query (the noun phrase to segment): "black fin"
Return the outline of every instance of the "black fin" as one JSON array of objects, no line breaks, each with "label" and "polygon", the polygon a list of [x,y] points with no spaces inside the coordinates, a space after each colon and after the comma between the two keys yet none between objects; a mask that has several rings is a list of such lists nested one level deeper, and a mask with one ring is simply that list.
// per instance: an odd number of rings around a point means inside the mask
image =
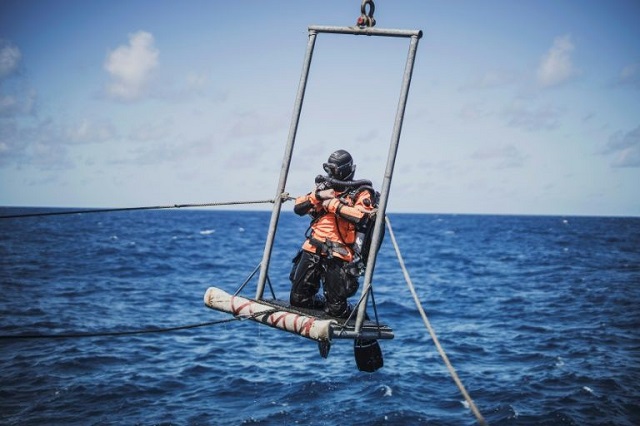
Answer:
[{"label": "black fin", "polygon": [[323,358],[327,358],[330,350],[331,344],[329,340],[319,340],[318,342],[318,346],[320,354]]},{"label": "black fin", "polygon": [[370,372],[374,372],[382,367],[384,363],[381,349],[377,340],[368,340],[354,339],[354,353],[357,366],[360,371]]}]

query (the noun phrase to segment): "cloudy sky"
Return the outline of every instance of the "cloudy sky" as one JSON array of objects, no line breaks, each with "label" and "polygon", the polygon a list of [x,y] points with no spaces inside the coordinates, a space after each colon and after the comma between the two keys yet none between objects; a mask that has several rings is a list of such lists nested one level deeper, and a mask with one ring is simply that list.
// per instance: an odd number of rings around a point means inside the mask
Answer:
[{"label": "cloudy sky", "polygon": [[[1,0],[0,5],[0,206],[119,207],[271,199],[275,194],[307,42],[308,24],[352,26],[360,13],[360,0],[242,0],[232,1],[92,0]],[[377,28],[423,29],[391,190],[390,212],[590,215],[640,215],[640,3],[636,0],[568,0],[476,1],[376,0]],[[337,148],[351,150],[358,167],[356,176],[381,185],[408,48],[408,40],[319,34],[286,190],[295,195],[309,191],[323,161]]]}]

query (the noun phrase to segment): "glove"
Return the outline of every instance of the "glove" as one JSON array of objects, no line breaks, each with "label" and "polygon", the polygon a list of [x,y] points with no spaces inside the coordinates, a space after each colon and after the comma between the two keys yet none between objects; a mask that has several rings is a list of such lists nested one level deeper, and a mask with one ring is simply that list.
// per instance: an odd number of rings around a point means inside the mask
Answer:
[{"label": "glove", "polygon": [[324,201],[325,200],[329,200],[335,197],[335,191],[332,189],[327,189],[319,191],[315,192],[316,199]]},{"label": "glove", "polygon": [[333,198],[331,198],[323,201],[322,205],[325,210],[332,213],[335,212],[338,207],[341,203],[339,199]]}]

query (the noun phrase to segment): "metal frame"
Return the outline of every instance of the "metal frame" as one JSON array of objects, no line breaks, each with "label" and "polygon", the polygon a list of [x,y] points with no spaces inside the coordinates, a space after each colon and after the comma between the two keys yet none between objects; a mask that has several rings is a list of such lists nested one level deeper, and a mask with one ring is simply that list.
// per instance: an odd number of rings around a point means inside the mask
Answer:
[{"label": "metal frame", "polygon": [[[313,25],[308,27],[309,37],[287,142],[273,208],[262,260],[256,294],[256,300],[262,300],[267,278],[272,249],[277,228],[297,131],[317,34],[325,33],[410,38],[410,45],[405,67],[400,97],[387,159],[387,163],[382,185],[379,205],[372,236],[372,247],[379,247],[381,241],[387,204],[405,111],[413,70],[418,43],[423,31],[417,30],[377,29],[373,28],[318,26]],[[373,249],[369,253],[362,291],[361,302],[358,309],[355,328],[356,335],[360,334],[364,318],[378,251]]]}]

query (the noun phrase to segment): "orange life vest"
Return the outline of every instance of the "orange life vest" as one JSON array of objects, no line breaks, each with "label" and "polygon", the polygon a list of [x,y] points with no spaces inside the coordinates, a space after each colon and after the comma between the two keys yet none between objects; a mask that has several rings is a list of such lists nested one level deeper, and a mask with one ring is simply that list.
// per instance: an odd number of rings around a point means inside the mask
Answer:
[{"label": "orange life vest", "polygon": [[306,251],[326,256],[338,257],[348,262],[352,261],[354,252],[351,246],[355,241],[357,225],[368,219],[375,210],[371,194],[368,190],[357,191],[337,192],[335,198],[328,200],[319,199],[314,191],[296,199],[294,211],[299,214],[310,214],[314,218],[310,227],[310,233],[302,248]]}]

